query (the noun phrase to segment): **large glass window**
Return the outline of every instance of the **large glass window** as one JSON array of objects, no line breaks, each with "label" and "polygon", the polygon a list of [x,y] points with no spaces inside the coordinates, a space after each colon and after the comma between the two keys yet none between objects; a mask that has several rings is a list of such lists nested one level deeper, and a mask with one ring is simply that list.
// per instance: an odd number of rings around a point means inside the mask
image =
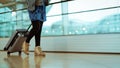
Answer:
[{"label": "large glass window", "polygon": [[70,33],[75,34],[94,34],[105,33],[109,33],[113,32],[112,33],[116,32],[120,32],[120,24],[119,26],[120,22],[120,13],[118,13],[118,10],[120,9],[116,8],[114,9],[110,9],[98,11],[94,11],[81,13],[71,14],[68,15],[69,19],[68,25],[66,25],[70,27],[68,27],[69,29],[68,31],[70,32],[67,34],[72,34]]},{"label": "large glass window", "polygon": [[[110,1],[104,0],[71,0],[73,1],[65,0],[49,0],[49,1],[54,4],[48,5],[46,10],[47,14],[47,20],[44,24],[42,31],[42,36],[48,36],[65,35],[72,35],[89,34],[97,34],[114,33],[119,33],[120,31],[120,8],[119,3],[120,5],[120,0],[108,0]],[[30,21],[28,13],[26,8],[27,6],[27,4],[23,1],[25,0],[14,0],[8,1],[10,0],[4,0],[9,2],[0,1],[0,37],[10,37],[12,34],[16,29],[20,29],[24,28],[25,29],[30,25],[31,21]]]}]

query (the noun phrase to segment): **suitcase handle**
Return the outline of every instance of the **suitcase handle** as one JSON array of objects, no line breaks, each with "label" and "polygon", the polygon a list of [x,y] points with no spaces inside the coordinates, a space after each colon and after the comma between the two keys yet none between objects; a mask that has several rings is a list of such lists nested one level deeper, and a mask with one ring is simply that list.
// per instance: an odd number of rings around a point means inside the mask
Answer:
[{"label": "suitcase handle", "polygon": [[30,28],[32,24],[31,23],[27,29],[16,29],[17,33],[23,33],[21,34],[27,33]]},{"label": "suitcase handle", "polygon": [[30,24],[26,31],[27,33],[28,31],[32,25],[33,24]]}]

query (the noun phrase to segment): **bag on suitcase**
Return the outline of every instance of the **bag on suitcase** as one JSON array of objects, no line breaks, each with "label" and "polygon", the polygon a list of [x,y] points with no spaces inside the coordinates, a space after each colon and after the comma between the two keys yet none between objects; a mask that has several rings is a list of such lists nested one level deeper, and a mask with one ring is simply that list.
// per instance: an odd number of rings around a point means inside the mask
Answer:
[{"label": "bag on suitcase", "polygon": [[10,55],[10,53],[17,52],[19,52],[19,55],[21,55],[21,51],[23,42],[25,41],[27,36],[29,32],[28,31],[31,26],[31,25],[27,28],[29,29],[17,29],[10,38],[8,42],[4,48],[5,51],[7,51],[7,55]]}]

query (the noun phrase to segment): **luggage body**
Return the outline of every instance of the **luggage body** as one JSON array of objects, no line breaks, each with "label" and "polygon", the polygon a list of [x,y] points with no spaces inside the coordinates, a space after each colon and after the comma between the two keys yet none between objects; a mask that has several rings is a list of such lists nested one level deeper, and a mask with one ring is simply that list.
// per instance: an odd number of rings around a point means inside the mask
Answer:
[{"label": "luggage body", "polygon": [[16,52],[20,53],[18,54],[21,55],[22,45],[24,41],[25,41],[28,34],[29,33],[28,30],[29,29],[31,25],[30,25],[28,29],[17,29],[12,35],[8,41],[5,47],[4,48],[5,51],[7,51],[7,55],[10,55],[10,53]]}]

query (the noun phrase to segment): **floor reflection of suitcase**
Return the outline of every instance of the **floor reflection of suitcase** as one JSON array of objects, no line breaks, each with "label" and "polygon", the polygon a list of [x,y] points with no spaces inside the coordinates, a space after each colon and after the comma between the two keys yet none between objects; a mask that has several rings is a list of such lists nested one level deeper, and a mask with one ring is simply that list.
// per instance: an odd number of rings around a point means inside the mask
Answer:
[{"label": "floor reflection of suitcase", "polygon": [[20,52],[19,53],[20,56],[21,54],[22,45],[26,38],[28,31],[31,26],[31,24],[28,29],[17,29],[10,38],[4,49],[6,52],[7,50],[7,55],[10,55],[10,53],[16,52]]},{"label": "floor reflection of suitcase", "polygon": [[[23,68],[23,58],[21,56],[17,56],[13,55],[15,56],[11,56],[4,58],[4,61],[7,63],[8,67],[6,68]],[[24,68],[25,68],[25,67],[24,66]]]}]

